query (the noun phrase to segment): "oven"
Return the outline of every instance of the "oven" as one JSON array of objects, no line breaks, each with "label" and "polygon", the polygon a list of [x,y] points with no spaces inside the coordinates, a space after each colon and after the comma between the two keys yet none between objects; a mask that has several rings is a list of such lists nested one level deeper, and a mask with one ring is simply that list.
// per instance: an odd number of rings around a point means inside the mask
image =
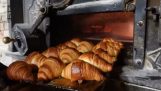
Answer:
[{"label": "oven", "polygon": [[[127,90],[133,91],[137,90],[144,91],[142,90],[149,91],[161,90],[161,82],[160,84],[161,76],[160,70],[161,68],[161,57],[160,55],[161,51],[160,44],[161,46],[160,23],[160,0],[39,0],[8,0],[9,4],[8,11],[9,13],[8,18],[10,22],[10,37],[4,37],[3,42],[10,43],[9,49],[11,52],[7,54],[14,57],[18,59],[23,58],[29,54],[34,51],[38,51],[42,52],[48,48],[52,47],[65,42],[74,38],[80,38],[86,40],[91,41],[95,44],[102,39],[106,37],[111,38],[123,43],[124,47],[121,51],[118,57],[117,62],[114,64],[113,71],[106,75],[110,81],[105,82],[100,86],[99,90],[104,91],[108,89],[124,91]],[[72,90],[64,88],[58,86],[59,89],[64,90]],[[89,85],[89,87],[86,91],[93,87]],[[116,84],[118,88],[114,88]],[[90,83],[94,86],[96,84]],[[56,87],[52,85],[53,89]],[[74,90],[80,90],[75,88]]]}]

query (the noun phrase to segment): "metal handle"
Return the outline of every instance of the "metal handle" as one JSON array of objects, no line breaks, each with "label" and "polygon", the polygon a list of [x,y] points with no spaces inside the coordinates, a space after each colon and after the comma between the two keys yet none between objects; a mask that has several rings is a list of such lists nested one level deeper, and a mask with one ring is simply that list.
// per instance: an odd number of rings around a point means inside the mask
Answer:
[{"label": "metal handle", "polygon": [[7,43],[13,42],[16,40],[9,37],[3,37],[2,42],[5,44],[9,44]]}]

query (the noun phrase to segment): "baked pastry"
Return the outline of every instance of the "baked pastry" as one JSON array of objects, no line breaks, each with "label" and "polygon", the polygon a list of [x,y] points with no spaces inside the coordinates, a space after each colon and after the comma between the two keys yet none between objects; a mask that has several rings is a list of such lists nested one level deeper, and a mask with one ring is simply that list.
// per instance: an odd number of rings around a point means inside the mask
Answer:
[{"label": "baked pastry", "polygon": [[116,61],[116,57],[114,57],[110,56],[107,52],[101,49],[97,49],[92,51],[107,62],[111,64],[112,64]]},{"label": "baked pastry", "polygon": [[99,81],[104,80],[104,76],[102,75],[98,69],[93,66],[89,64],[84,62],[77,59],[77,60],[74,61],[66,66],[63,70],[61,76],[67,79],[70,79],[73,83],[73,81],[88,80],[94,80]]},{"label": "baked pastry", "polygon": [[48,58],[48,57],[52,57],[59,58],[59,49],[55,47],[51,47],[49,48],[41,54],[45,55],[44,56]]},{"label": "baked pastry", "polygon": [[118,46],[120,47],[118,48],[123,48],[123,44],[122,43],[115,40],[111,38],[105,38],[101,41],[104,42],[106,42],[116,44]]},{"label": "baked pastry", "polygon": [[44,81],[48,81],[53,80],[53,79],[61,76],[62,71],[65,66],[61,61],[55,58],[46,58],[42,65],[43,66],[40,66],[38,73],[38,80]]},{"label": "baked pastry", "polygon": [[77,47],[73,42],[69,41],[68,41],[63,44],[67,46],[67,47],[76,49]]},{"label": "baked pastry", "polygon": [[61,49],[59,56],[59,57],[63,62],[64,63],[66,64],[71,62],[76,59],[80,56],[80,53],[76,50],[72,48],[66,48],[62,50]]},{"label": "baked pastry", "polygon": [[99,69],[103,72],[108,72],[112,70],[112,65],[107,63],[106,61],[101,58],[97,55],[91,52],[90,53],[86,53],[81,55],[78,59],[88,63],[95,67]]},{"label": "baked pastry", "polygon": [[110,56],[117,56],[119,52],[119,50],[109,45],[109,44],[105,42],[101,42],[99,43],[95,46],[93,47],[93,51],[96,51],[98,49],[102,49],[102,50],[107,52]]},{"label": "baked pastry", "polygon": [[118,50],[120,50],[123,46],[119,44],[121,43],[110,42],[106,41],[108,42],[105,42],[107,46],[108,45]]},{"label": "baked pastry", "polygon": [[102,50],[107,52],[109,55],[110,56],[116,56],[114,57],[118,56],[118,55],[120,51],[123,47],[123,44],[122,43],[115,40],[111,38],[105,38],[95,46],[94,47],[92,50],[95,52],[97,49],[102,49]]},{"label": "baked pastry", "polygon": [[80,42],[77,48],[78,51],[82,53],[90,52],[94,46],[94,44],[90,42],[86,41],[81,41],[83,42]]},{"label": "baked pastry", "polygon": [[43,62],[46,58],[46,57],[38,52],[33,52],[27,56],[25,60],[28,64],[34,64],[38,66],[38,69],[43,63]]},{"label": "baked pastry", "polygon": [[25,63],[27,62],[21,61],[15,61],[17,62],[13,62],[13,63],[9,65],[9,68],[8,66],[6,73],[7,71],[7,75],[10,80],[21,81],[27,81],[32,82],[36,81],[37,76],[36,76],[38,69],[36,65],[30,64]]},{"label": "baked pastry", "polygon": [[56,47],[60,50],[67,48],[72,48],[76,49],[77,47],[73,42],[69,41],[66,42],[62,44],[60,44]]},{"label": "baked pastry", "polygon": [[75,39],[69,40],[77,46],[79,46],[79,45],[82,40],[78,38],[73,38]]},{"label": "baked pastry", "polygon": [[70,48],[64,44],[60,44],[55,47],[58,48],[60,50],[67,48]]}]

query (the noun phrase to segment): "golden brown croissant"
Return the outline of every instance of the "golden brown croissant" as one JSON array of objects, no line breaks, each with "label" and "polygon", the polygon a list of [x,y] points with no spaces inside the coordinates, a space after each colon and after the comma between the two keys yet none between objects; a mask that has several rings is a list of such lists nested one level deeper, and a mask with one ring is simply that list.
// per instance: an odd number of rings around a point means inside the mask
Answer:
[{"label": "golden brown croissant", "polygon": [[118,50],[119,50],[124,46],[117,44],[119,43],[110,42],[106,42],[107,44],[114,48]]},{"label": "golden brown croissant", "polygon": [[97,50],[93,50],[93,52],[106,61],[111,64],[112,64],[116,61],[116,57],[109,56],[109,54],[101,49],[95,49]]},{"label": "golden brown croissant", "polygon": [[73,38],[75,39],[69,40],[77,46],[80,44],[81,40],[78,38]]},{"label": "golden brown croissant", "polygon": [[61,76],[61,73],[63,69],[65,66],[61,61],[55,58],[46,58],[42,66],[40,66],[38,73],[38,80],[47,81],[53,80],[53,79],[58,77]]},{"label": "golden brown croissant", "polygon": [[61,50],[59,56],[59,57],[63,62],[63,63],[67,64],[65,63],[70,63],[71,62],[75,59],[77,59],[80,55],[80,53],[76,50],[72,48],[68,48]]},{"label": "golden brown croissant", "polygon": [[48,57],[52,57],[59,58],[59,49],[55,47],[51,47],[49,48],[41,54],[45,55],[44,56],[48,58]]},{"label": "golden brown croissant", "polygon": [[67,47],[76,49],[77,47],[73,42],[69,41],[65,42],[65,44]]},{"label": "golden brown croissant", "polygon": [[101,41],[103,42],[107,42],[115,44],[121,48],[123,47],[123,44],[122,43],[115,40],[111,38],[105,38]]},{"label": "golden brown croissant", "polygon": [[101,42],[99,43],[95,46],[93,47],[93,51],[96,51],[97,49],[101,49],[105,51],[111,56],[117,56],[119,52],[119,50],[111,46],[106,42]]},{"label": "golden brown croissant", "polygon": [[60,44],[57,46],[55,47],[58,48],[60,50],[67,48],[70,48],[64,44]]},{"label": "golden brown croissant", "polygon": [[56,47],[60,50],[67,48],[72,48],[76,49],[77,47],[73,42],[69,41],[66,42],[62,44],[60,44]]},{"label": "golden brown croissant", "polygon": [[112,65],[107,63],[106,61],[101,58],[97,55],[93,53],[84,53],[86,54],[82,54],[78,59],[79,59],[90,64],[99,69],[103,72],[108,72],[112,70]]},{"label": "golden brown croissant", "polygon": [[35,74],[37,73],[38,69],[36,65],[30,64],[25,63],[27,62],[21,61],[15,61],[17,62],[13,62],[12,65],[11,63],[7,69],[7,75],[9,79],[17,81],[28,81],[32,82],[36,80],[36,78],[37,78]]},{"label": "golden brown croissant", "polygon": [[81,41],[83,42],[80,42],[77,48],[78,51],[82,53],[90,52],[94,46],[91,42],[85,41]]},{"label": "golden brown croissant", "polygon": [[67,65],[63,70],[61,76],[67,79],[70,79],[73,83],[73,81],[84,80],[94,80],[99,81],[104,80],[104,76],[102,75],[98,69],[89,64],[84,62],[77,59],[77,60]]},{"label": "golden brown croissant", "polygon": [[43,61],[47,58],[45,56],[37,52],[33,52],[27,56],[25,60],[28,64],[34,64],[38,66],[39,68],[43,63]]}]

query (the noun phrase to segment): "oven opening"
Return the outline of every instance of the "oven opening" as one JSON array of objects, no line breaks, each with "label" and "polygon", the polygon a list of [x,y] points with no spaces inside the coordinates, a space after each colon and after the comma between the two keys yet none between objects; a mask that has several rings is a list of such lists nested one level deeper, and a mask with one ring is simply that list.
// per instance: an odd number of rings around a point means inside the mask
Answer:
[{"label": "oven opening", "polygon": [[133,40],[134,22],[134,13],[132,12],[107,12],[105,13],[96,13],[72,15],[57,16],[52,18],[51,24],[52,30],[51,28],[52,35],[51,33],[52,41],[51,39],[52,46],[55,46],[66,41],[68,41],[73,38],[79,38],[91,41],[94,43],[97,43],[102,39],[106,37],[112,38],[116,40],[120,41],[124,44],[124,48],[123,49],[119,55],[118,60],[118,64],[125,64],[132,65],[133,51]]}]

